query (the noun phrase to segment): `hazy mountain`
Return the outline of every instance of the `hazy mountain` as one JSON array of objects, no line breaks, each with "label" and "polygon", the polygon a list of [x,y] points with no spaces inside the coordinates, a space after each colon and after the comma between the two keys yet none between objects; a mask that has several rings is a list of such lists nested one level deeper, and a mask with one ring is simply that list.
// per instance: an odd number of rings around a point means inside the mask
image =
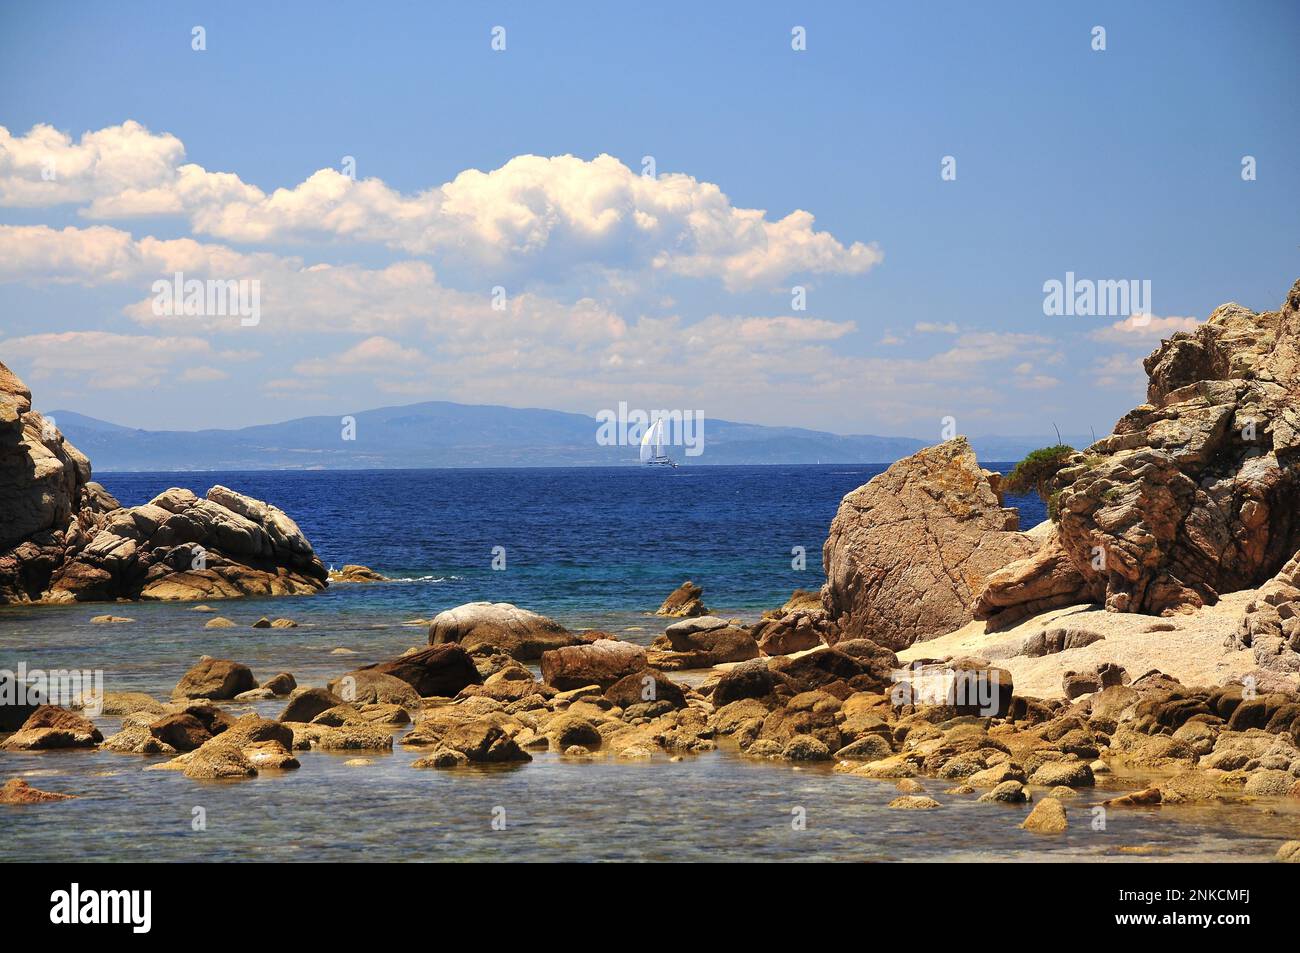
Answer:
[{"label": "hazy mountain", "polygon": [[[149,431],[124,427],[67,410],[48,413],[71,442],[86,454],[98,471],[173,470],[318,469],[630,465],[637,463],[637,447],[597,445],[597,419],[585,415],[545,410],[435,402],[355,412],[355,440],[342,440],[343,427],[340,416],[318,416],[232,430]],[[709,419],[704,422],[704,453],[688,458],[680,446],[670,448],[670,456],[686,465],[892,462],[938,440],[862,435],[845,436],[799,428],[771,427]],[[1056,440],[1052,438],[977,438],[972,440],[982,460],[1020,459],[1027,451]]]}]

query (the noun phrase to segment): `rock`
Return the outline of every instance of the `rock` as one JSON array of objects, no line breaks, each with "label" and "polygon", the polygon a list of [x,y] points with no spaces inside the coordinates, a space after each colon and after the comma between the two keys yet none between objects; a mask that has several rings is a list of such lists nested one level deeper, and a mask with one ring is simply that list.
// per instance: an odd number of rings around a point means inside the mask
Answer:
[{"label": "rock", "polygon": [[399,727],[411,723],[411,717],[407,710],[399,705],[387,704],[355,704],[347,703],[324,711],[314,717],[310,723],[336,727],[342,727],[349,724],[358,724],[379,726]]},{"label": "rock", "polygon": [[1127,684],[1130,679],[1123,667],[1113,663],[1100,663],[1083,672],[1066,671],[1063,676],[1063,691],[1067,698],[1074,699],[1086,694],[1094,693],[1113,686]]},{"label": "rock", "polygon": [[345,700],[326,689],[316,687],[303,689],[292,696],[288,704],[279,717],[279,722],[309,722],[323,712],[344,704]]},{"label": "rock", "polygon": [[773,674],[797,694],[816,690],[841,683],[850,691],[882,691],[888,686],[890,667],[887,662],[879,660],[865,660],[834,649],[826,648],[796,657],[773,658],[767,665]]},{"label": "rock", "polygon": [[1242,793],[1249,796],[1264,797],[1283,797],[1288,795],[1297,783],[1297,778],[1288,771],[1263,769],[1254,771],[1249,775],[1243,788]]},{"label": "rock", "polygon": [[1284,843],[1280,846],[1275,856],[1275,861],[1286,863],[1300,863],[1300,840],[1292,840]]},{"label": "rock", "polygon": [[786,744],[782,751],[782,758],[791,761],[820,761],[831,760],[831,751],[824,741],[810,735],[797,735]]},{"label": "rock", "polygon": [[172,691],[173,699],[232,699],[238,694],[259,687],[248,666],[233,661],[204,657],[185,674]]},{"label": "rock", "polygon": [[737,665],[723,673],[713,691],[712,699],[715,707],[719,708],[737,700],[749,698],[762,698],[772,693],[776,683],[775,677],[764,660],[756,659]]},{"label": "rock", "polygon": [[[481,684],[482,679],[465,647],[450,642],[440,642],[425,649],[401,656],[392,660],[365,667],[361,670],[391,676],[406,682],[422,697],[453,697],[467,686]],[[377,693],[377,683],[371,683]]]},{"label": "rock", "polygon": [[468,757],[460,751],[448,748],[440,748],[432,754],[416,760],[412,763],[412,767],[419,768],[449,768],[458,767],[469,763]]},{"label": "rock", "polygon": [[1084,647],[1105,638],[1096,632],[1065,627],[1053,627],[1027,637],[1018,654],[1027,657],[1040,657]]},{"label": "rock", "polygon": [[891,756],[894,752],[887,739],[878,734],[868,734],[836,751],[834,755],[836,760],[869,762],[882,760]]},{"label": "rock", "polygon": [[258,771],[271,769],[278,770],[288,770],[300,768],[300,763],[284,745],[276,741],[253,742],[242,749],[242,753]]},{"label": "rock", "polygon": [[30,750],[44,750],[95,747],[104,737],[89,719],[58,706],[40,705],[34,709],[16,732],[0,743],[0,749],[13,751]]},{"label": "rock", "polygon": [[7,781],[0,787],[0,804],[30,804],[51,802],[72,799],[77,795],[48,792],[31,787],[27,782],[21,779],[14,778]]},{"label": "rock", "polygon": [[549,618],[506,603],[474,602],[439,613],[429,625],[428,644],[435,646],[447,643],[457,643],[467,651],[474,654],[489,650],[503,653],[522,661],[539,659],[544,652],[562,647],[582,644],[585,640]]},{"label": "rock", "polygon": [[916,810],[927,810],[939,808],[943,805],[928,796],[914,795],[904,795],[894,799],[888,803],[887,807],[893,809]]},{"label": "rock", "polygon": [[1078,787],[1091,786],[1096,782],[1088,764],[1080,761],[1048,761],[1038,768],[1029,776],[1029,784],[1040,787],[1050,787],[1063,786],[1073,788]]},{"label": "rock", "polygon": [[1067,812],[1063,804],[1055,798],[1047,797],[1039,801],[1020,826],[1025,830],[1041,834],[1053,834],[1064,833],[1068,828]]},{"label": "rock", "polygon": [[1006,803],[1017,804],[1026,802],[1027,796],[1022,783],[1014,780],[1008,780],[999,784],[990,791],[980,796],[976,801],[988,803]]},{"label": "rock", "polygon": [[590,749],[598,749],[603,743],[603,737],[591,722],[574,714],[561,714],[552,719],[546,726],[545,734],[552,751],[564,751],[577,744]]},{"label": "rock", "polygon": [[235,627],[236,623],[229,619],[221,616],[216,616],[206,622],[204,627],[208,629],[229,628]]},{"label": "rock", "polygon": [[293,732],[293,748],[298,751],[307,749],[343,751],[354,750],[392,750],[393,741],[390,729],[359,722],[348,722],[335,726],[291,722],[287,723]]},{"label": "rock", "polygon": [[339,570],[330,570],[328,576],[329,582],[365,583],[388,581],[383,575],[365,566],[357,564],[346,564]]},{"label": "rock", "polygon": [[[420,695],[411,684],[401,678],[369,668],[352,671],[328,683],[328,690],[345,701],[361,704],[396,704],[413,711],[420,707]],[[449,688],[455,683],[453,679],[441,687]]]},{"label": "rock", "polygon": [[661,673],[650,669],[645,669],[627,676],[612,684],[603,696],[620,708],[627,709],[639,704],[663,702],[675,709],[685,708],[686,698],[681,688]]},{"label": "rock", "polygon": [[675,617],[691,617],[708,615],[709,611],[702,603],[702,588],[688,580],[684,582],[665,599],[663,603],[656,612],[657,615]]},{"label": "rock", "polygon": [[177,754],[177,748],[153,735],[149,727],[138,725],[125,725],[120,732],[107,738],[100,747],[105,750],[123,753],[148,754]]},{"label": "rock", "polygon": [[257,776],[257,768],[240,748],[229,742],[216,738],[186,755],[180,756],[186,759],[183,770],[184,777],[201,780],[229,780],[250,778]]},{"label": "rock", "polygon": [[91,618],[90,621],[93,624],[116,624],[131,623],[136,620],[130,618],[111,615],[99,615]]},{"label": "rock", "polygon": [[0,537],[0,603],[40,601],[54,603],[124,599],[191,599],[315,592],[324,587],[326,572],[296,525],[278,509],[216,485],[201,500],[185,489],[172,488],[143,506],[124,507],[92,479],[90,462],[64,439],[52,422],[32,410],[30,393],[6,366],[0,365],[0,511],[7,515]]},{"label": "rock", "polygon": [[[1300,282],[1296,282],[1279,311],[1257,314],[1233,303],[1218,307],[1204,324],[1163,341],[1144,363],[1149,378],[1147,401],[1118,421],[1112,434],[1073,457],[1052,481],[1058,515],[1051,549],[1084,582],[1088,601],[1103,602],[1110,611],[1172,614],[1215,603],[1221,594],[1261,586],[1300,551],[1300,512],[1294,503],[1300,490],[1300,403],[1295,339],[1300,333]],[[1005,569],[979,597],[986,615],[1030,599],[1044,577],[1045,546],[1038,558]]]},{"label": "rock", "polygon": [[[527,762],[532,760],[499,725],[489,719],[479,719],[450,726],[439,738],[440,748],[431,756],[416,762],[415,767],[445,767],[465,763],[504,763]],[[446,755],[440,756],[439,752],[445,750],[457,752],[466,760],[461,761],[453,756],[449,764]]]},{"label": "rock", "polygon": [[645,649],[632,643],[607,640],[601,640],[590,644],[562,647],[545,652],[541,657],[541,671],[544,683],[562,691],[580,688],[587,685],[595,684],[606,690],[629,675],[640,673],[648,667]]},{"label": "rock", "polygon": [[822,554],[827,580],[822,589],[822,604],[843,638],[866,637],[891,649],[903,649],[914,642],[947,633],[971,621],[974,598],[993,572],[1036,551],[1037,541],[1017,531],[1018,519],[1014,509],[1004,508],[965,437],[960,437],[901,460],[844,498],[832,523]]},{"label": "rock", "polygon": [[184,752],[195,750],[214,737],[207,727],[194,716],[186,713],[172,713],[164,716],[148,726],[148,731],[153,738],[164,745],[177,751]]},{"label": "rock", "polygon": [[896,706],[939,706],[956,716],[1006,717],[1010,710],[1014,693],[1013,677],[1008,669],[991,666],[979,659],[964,658],[929,664],[915,663],[892,673],[893,686],[889,690],[892,703]]},{"label": "rock", "polygon": [[673,624],[665,632],[665,639],[673,657],[680,663],[680,668],[698,668],[758,658],[759,653],[758,644],[749,632],[737,626],[729,625],[699,629],[685,629]]},{"label": "rock", "polygon": [[814,611],[792,611],[776,619],[760,621],[750,631],[751,637],[755,638],[761,653],[768,656],[787,655],[812,649],[824,644],[833,644],[839,636],[834,627],[826,618],[820,607]]},{"label": "rock", "polygon": [[266,689],[274,696],[286,696],[293,692],[297,686],[296,680],[291,673],[282,672],[277,674],[263,684],[262,688]]},{"label": "rock", "polygon": [[1159,787],[1151,787],[1102,801],[1103,806],[1151,806],[1160,804],[1162,800],[1162,793]]},{"label": "rock", "polygon": [[266,617],[262,617],[253,623],[251,627],[261,629],[270,628],[272,624],[270,619]]}]

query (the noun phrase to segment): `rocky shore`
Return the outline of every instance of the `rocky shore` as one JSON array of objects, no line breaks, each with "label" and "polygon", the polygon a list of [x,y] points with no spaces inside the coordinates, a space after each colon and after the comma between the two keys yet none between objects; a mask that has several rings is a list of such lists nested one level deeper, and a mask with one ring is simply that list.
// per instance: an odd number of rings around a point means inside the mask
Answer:
[{"label": "rocky shore", "polygon": [[90,461],[65,440],[53,423],[32,409],[30,390],[4,365],[0,363],[0,604],[128,599],[164,600],[213,599],[253,595],[307,594],[321,590],[327,583],[327,572],[297,525],[279,509],[221,486],[213,486],[202,500],[187,490],[172,488],[142,506],[124,507],[93,479]]},{"label": "rocky shore", "polygon": [[[1113,434],[1067,459],[1050,481],[1051,520],[1025,533],[1000,495],[1002,477],[982,469],[960,437],[900,461],[843,499],[824,547],[825,583],[748,622],[708,612],[701,587],[688,581],[663,602],[664,631],[645,646],[599,630],[574,631],[543,615],[506,603],[474,602],[439,613],[427,624],[427,644],[307,687],[283,670],[261,682],[238,660],[203,658],[180,677],[169,699],[109,691],[101,712],[121,719],[120,730],[106,737],[85,709],[44,705],[8,710],[0,752],[90,749],[157,757],[146,770],[175,770],[202,782],[309,768],[308,751],[357,752],[359,769],[397,747],[418,751],[415,769],[458,770],[528,764],[540,752],[567,759],[672,760],[712,751],[833,771],[846,783],[896,786],[893,810],[941,810],[958,797],[989,804],[991,822],[1056,837],[1081,822],[1071,804],[1088,803],[1088,814],[1212,803],[1283,807],[1300,803],[1300,367],[1300,281],[1279,311],[1257,314],[1226,304],[1193,333],[1180,332],[1148,357],[1149,401],[1121,419]],[[64,554],[35,596],[58,599],[59,583],[114,547],[66,544],[74,532],[95,540],[144,511],[156,525],[142,537],[155,567],[192,510],[212,517],[208,540],[244,555],[253,534],[190,497],[128,510],[103,507],[69,447],[54,441],[73,469],[55,481],[82,503],[27,522],[64,526]],[[207,502],[262,530],[273,571],[324,583],[309,546],[279,512],[216,487]],[[1280,860],[1300,861],[1292,812],[1279,811]],[[285,702],[277,718],[261,717],[247,706],[274,698]],[[184,586],[166,571],[134,591],[147,599],[147,586]],[[42,792],[14,787],[12,798],[38,804]]]}]

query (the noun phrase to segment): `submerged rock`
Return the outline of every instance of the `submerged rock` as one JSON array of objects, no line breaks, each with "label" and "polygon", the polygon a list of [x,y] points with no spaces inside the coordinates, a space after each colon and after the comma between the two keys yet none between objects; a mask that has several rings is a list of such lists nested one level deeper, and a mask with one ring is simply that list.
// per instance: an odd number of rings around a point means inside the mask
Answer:
[{"label": "submerged rock", "polygon": [[0,787],[0,804],[30,804],[60,801],[76,798],[76,795],[42,791],[32,787],[24,780],[15,778],[7,781]]},{"label": "submerged rock", "polygon": [[1064,833],[1068,828],[1068,821],[1067,812],[1064,806],[1057,798],[1047,797],[1039,801],[1020,826],[1025,830],[1041,834],[1053,834]]}]

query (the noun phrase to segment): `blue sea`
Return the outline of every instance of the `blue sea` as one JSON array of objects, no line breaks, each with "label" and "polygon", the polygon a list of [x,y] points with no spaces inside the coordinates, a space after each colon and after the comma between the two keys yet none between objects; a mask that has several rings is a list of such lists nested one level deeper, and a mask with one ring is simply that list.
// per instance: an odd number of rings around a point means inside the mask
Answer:
[{"label": "blue sea", "polygon": [[[646,644],[664,628],[652,611],[685,578],[702,585],[706,603],[720,614],[750,619],[783,602],[793,589],[820,586],[822,544],[841,497],[884,469],[874,465],[814,466],[377,471],[97,473],[96,477],[125,505],[141,504],[173,485],[201,493],[219,483],[278,506],[296,520],[328,567],[360,562],[393,579],[383,584],[337,584],[315,596],[212,603],[236,628],[204,629],[208,616],[185,604],[131,603],[0,609],[0,667],[102,669],[109,691],[140,690],[164,699],[185,670],[204,654],[245,661],[260,679],[287,670],[302,684],[315,684],[425,642],[423,621],[452,606],[475,600],[507,601],[554,617],[574,629],[597,628]],[[413,770],[414,753],[397,746],[392,754],[369,754],[372,765],[353,768],[341,754],[301,753],[301,770],[234,783],[204,783],[141,768],[160,759],[103,752],[0,753],[0,780],[20,775],[37,787],[81,795],[72,802],[0,810],[0,860],[237,860],[988,859],[1262,858],[1279,844],[1276,818],[1239,810],[1133,811],[1102,836],[1082,826],[1061,838],[1038,838],[1016,828],[1024,811],[943,795],[941,782],[925,782],[947,810],[899,813],[883,807],[896,794],[891,784],[833,775],[828,768],[754,763],[724,749],[673,763],[577,762],[544,753],[517,769]],[[1038,498],[1015,498],[1026,530],[1045,518]],[[299,628],[264,630],[249,627],[262,615],[296,619]],[[91,625],[90,617],[109,611],[136,620],[124,625]],[[284,705],[275,701],[242,706],[273,718]],[[507,831],[491,829],[492,809],[506,807]],[[207,831],[192,830],[192,808],[206,809]],[[807,830],[792,829],[792,810],[807,810]],[[1155,854],[1119,854],[1119,847],[1154,848]],[[106,735],[117,729],[115,718],[98,719]],[[503,549],[505,569],[491,568]]]}]

